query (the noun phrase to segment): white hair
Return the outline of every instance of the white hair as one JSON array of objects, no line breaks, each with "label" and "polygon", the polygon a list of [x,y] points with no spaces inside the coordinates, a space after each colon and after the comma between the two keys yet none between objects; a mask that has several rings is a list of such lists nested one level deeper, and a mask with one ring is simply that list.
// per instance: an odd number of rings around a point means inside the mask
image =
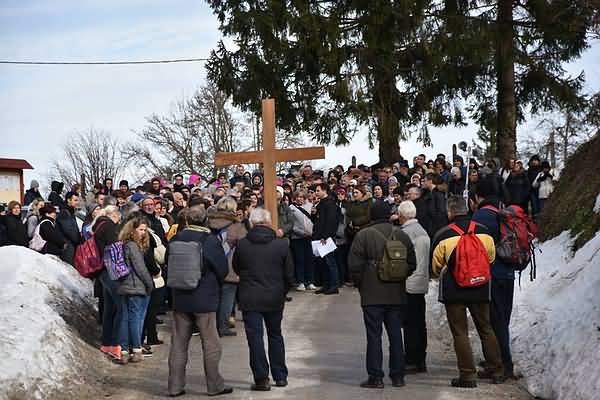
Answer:
[{"label": "white hair", "polygon": [[416,208],[413,202],[409,200],[408,201],[404,201],[399,204],[397,211],[398,215],[399,215],[407,219],[414,219],[416,216]]},{"label": "white hair", "polygon": [[269,211],[263,208],[256,208],[251,211],[250,216],[250,222],[252,226],[263,225],[268,225],[268,226],[272,225],[271,215]]}]

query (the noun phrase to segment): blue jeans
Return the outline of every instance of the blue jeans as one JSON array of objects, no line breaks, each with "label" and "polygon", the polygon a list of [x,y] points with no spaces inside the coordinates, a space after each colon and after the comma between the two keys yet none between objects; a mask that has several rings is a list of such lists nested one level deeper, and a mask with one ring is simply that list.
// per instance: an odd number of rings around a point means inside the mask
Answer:
[{"label": "blue jeans", "polygon": [[385,325],[389,340],[390,345],[389,350],[389,376],[392,378],[403,377],[405,373],[405,365],[404,350],[402,334],[402,306],[381,305],[383,306],[363,306],[363,314],[367,337],[367,345],[366,360],[367,372],[370,377],[383,378],[384,374],[382,366],[383,362],[382,337],[382,325]]},{"label": "blue jeans", "polygon": [[290,242],[292,252],[294,259],[296,283],[310,284],[314,283],[314,266],[312,248],[310,239],[292,239]]},{"label": "blue jeans", "polygon": [[319,259],[320,264],[323,271],[323,290],[330,290],[337,289],[339,285],[338,273],[338,269],[336,261],[335,252],[331,252],[324,257]]},{"label": "blue jeans", "polygon": [[102,330],[102,337],[101,341],[103,346],[116,346],[119,342],[119,328],[122,315],[122,296],[118,294],[116,282],[110,279],[106,270],[104,270],[98,278],[102,286],[103,296]]},{"label": "blue jeans", "polygon": [[122,351],[126,351],[130,348],[136,349],[142,346],[141,340],[144,320],[150,296],[132,295],[122,296],[122,315],[119,326],[119,341]]},{"label": "blue jeans", "polygon": [[[283,314],[283,309],[278,311],[267,312],[243,311],[243,317],[247,340],[249,348],[250,365],[254,378],[255,382],[269,377],[269,362],[272,376],[275,381],[287,379],[288,371],[285,362],[285,352],[284,341],[281,330],[281,325]],[[265,351],[263,336],[263,319],[266,326],[268,341],[268,361]]]},{"label": "blue jeans", "polygon": [[228,283],[224,283],[221,288],[220,302],[219,304],[217,325],[218,331],[220,335],[229,330],[228,323],[230,317],[233,309],[238,284]]}]

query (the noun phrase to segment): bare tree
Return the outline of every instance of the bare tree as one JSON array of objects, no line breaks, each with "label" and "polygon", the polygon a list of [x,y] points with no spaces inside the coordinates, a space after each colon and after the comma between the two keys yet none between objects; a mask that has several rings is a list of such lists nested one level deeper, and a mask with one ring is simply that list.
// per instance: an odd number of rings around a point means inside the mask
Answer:
[{"label": "bare tree", "polygon": [[520,154],[523,157],[530,157],[535,154],[539,154],[542,159],[548,159],[553,166],[562,165],[573,152],[578,148],[580,144],[589,140],[597,130],[598,126],[593,117],[593,110],[590,109],[584,112],[577,112],[570,110],[565,110],[560,113],[547,114],[539,118],[535,131],[526,135],[522,142]]},{"label": "bare tree", "polygon": [[226,98],[222,93],[210,86],[201,87],[189,100],[178,101],[171,112],[166,116],[152,115],[146,119],[147,124],[141,131],[136,132],[137,140],[124,146],[124,153],[139,164],[138,171],[146,176],[157,175],[170,178],[176,173],[212,176],[217,170],[213,162],[215,153],[222,151],[234,151],[239,148],[240,141],[244,128],[235,118]]},{"label": "bare tree", "polygon": [[96,182],[101,182],[107,177],[118,180],[126,170],[128,163],[128,159],[122,155],[120,143],[109,132],[92,128],[85,131],[76,132],[61,145],[61,155],[52,161],[50,167],[50,174],[51,178],[60,180],[68,185],[72,185],[80,182],[83,175],[88,188]]},{"label": "bare tree", "polygon": [[[214,177],[218,171],[226,171],[230,168],[219,168],[214,165],[214,157],[217,152],[245,151],[259,149],[261,144],[260,118],[237,112],[231,105],[227,97],[213,85],[209,83],[198,89],[190,99],[177,101],[169,115],[161,116],[154,114],[146,119],[147,123],[143,129],[136,133],[136,141],[129,143],[123,149],[128,158],[135,160],[137,166],[136,171],[140,178],[156,175],[171,178],[175,173],[188,174],[198,174],[205,177]],[[276,137],[277,147],[296,147],[304,144],[302,138],[278,131]],[[289,166],[282,164],[280,168]]]}]

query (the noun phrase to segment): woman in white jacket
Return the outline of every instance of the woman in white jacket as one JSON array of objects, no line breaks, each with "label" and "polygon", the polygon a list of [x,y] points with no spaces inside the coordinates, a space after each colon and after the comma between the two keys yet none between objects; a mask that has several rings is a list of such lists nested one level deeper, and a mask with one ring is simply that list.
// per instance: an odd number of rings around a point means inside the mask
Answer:
[{"label": "woman in white jacket", "polygon": [[310,216],[311,209],[309,203],[307,207],[305,192],[297,191],[292,196],[292,202],[289,207],[290,213],[290,218],[293,224],[290,240],[292,253],[294,258],[296,283],[297,282],[297,291],[316,290],[314,283],[314,267],[311,242],[313,227],[313,223]]},{"label": "woman in white jacket", "polygon": [[532,184],[533,188],[539,189],[539,207],[540,213],[543,208],[546,200],[547,200],[554,189],[554,177],[551,171],[551,167],[548,161],[544,161],[541,165],[543,170],[537,175]]}]

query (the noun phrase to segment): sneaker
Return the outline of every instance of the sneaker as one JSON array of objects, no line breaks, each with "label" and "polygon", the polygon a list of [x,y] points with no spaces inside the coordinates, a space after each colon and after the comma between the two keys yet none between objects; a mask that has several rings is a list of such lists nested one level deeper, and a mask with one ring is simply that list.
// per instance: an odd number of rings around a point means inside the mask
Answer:
[{"label": "sneaker", "polygon": [[304,284],[302,283],[301,283],[296,287],[296,291],[302,292],[306,291],[306,288]]},{"label": "sneaker", "polygon": [[115,359],[119,359],[121,356],[121,346],[119,345],[115,346],[113,346],[112,345],[111,350],[108,354],[111,358]]},{"label": "sneaker", "polygon": [[360,385],[360,387],[364,388],[377,389],[383,389],[384,387],[383,379],[374,377],[369,377],[367,380],[363,381]]},{"label": "sneaker", "polygon": [[149,339],[147,340],[147,344],[151,346],[160,345],[164,344],[164,341],[160,340],[157,338],[155,339]]},{"label": "sneaker", "polygon": [[101,345],[100,350],[103,354],[110,355],[113,349],[113,346],[102,346]]},{"label": "sneaker", "polygon": [[146,358],[152,357],[153,355],[153,354],[152,350],[148,349],[144,347],[143,347],[141,352],[143,357]]},{"label": "sneaker", "polygon": [[317,287],[313,284],[312,283],[306,286],[306,290],[312,291],[316,291],[317,289]]},{"label": "sneaker", "polygon": [[129,357],[130,359],[129,353],[126,351],[122,351],[119,357],[120,358],[113,359],[113,362],[117,364],[124,365],[126,365],[129,361]]},{"label": "sneaker", "polygon": [[334,287],[335,288],[329,289],[326,291],[322,292],[322,294],[327,295],[332,295],[339,294],[339,290],[338,289]]},{"label": "sneaker", "polygon": [[133,363],[138,363],[142,361],[144,357],[142,353],[144,351],[141,349],[134,349],[133,351],[133,355],[132,355],[130,360],[129,361]]}]

